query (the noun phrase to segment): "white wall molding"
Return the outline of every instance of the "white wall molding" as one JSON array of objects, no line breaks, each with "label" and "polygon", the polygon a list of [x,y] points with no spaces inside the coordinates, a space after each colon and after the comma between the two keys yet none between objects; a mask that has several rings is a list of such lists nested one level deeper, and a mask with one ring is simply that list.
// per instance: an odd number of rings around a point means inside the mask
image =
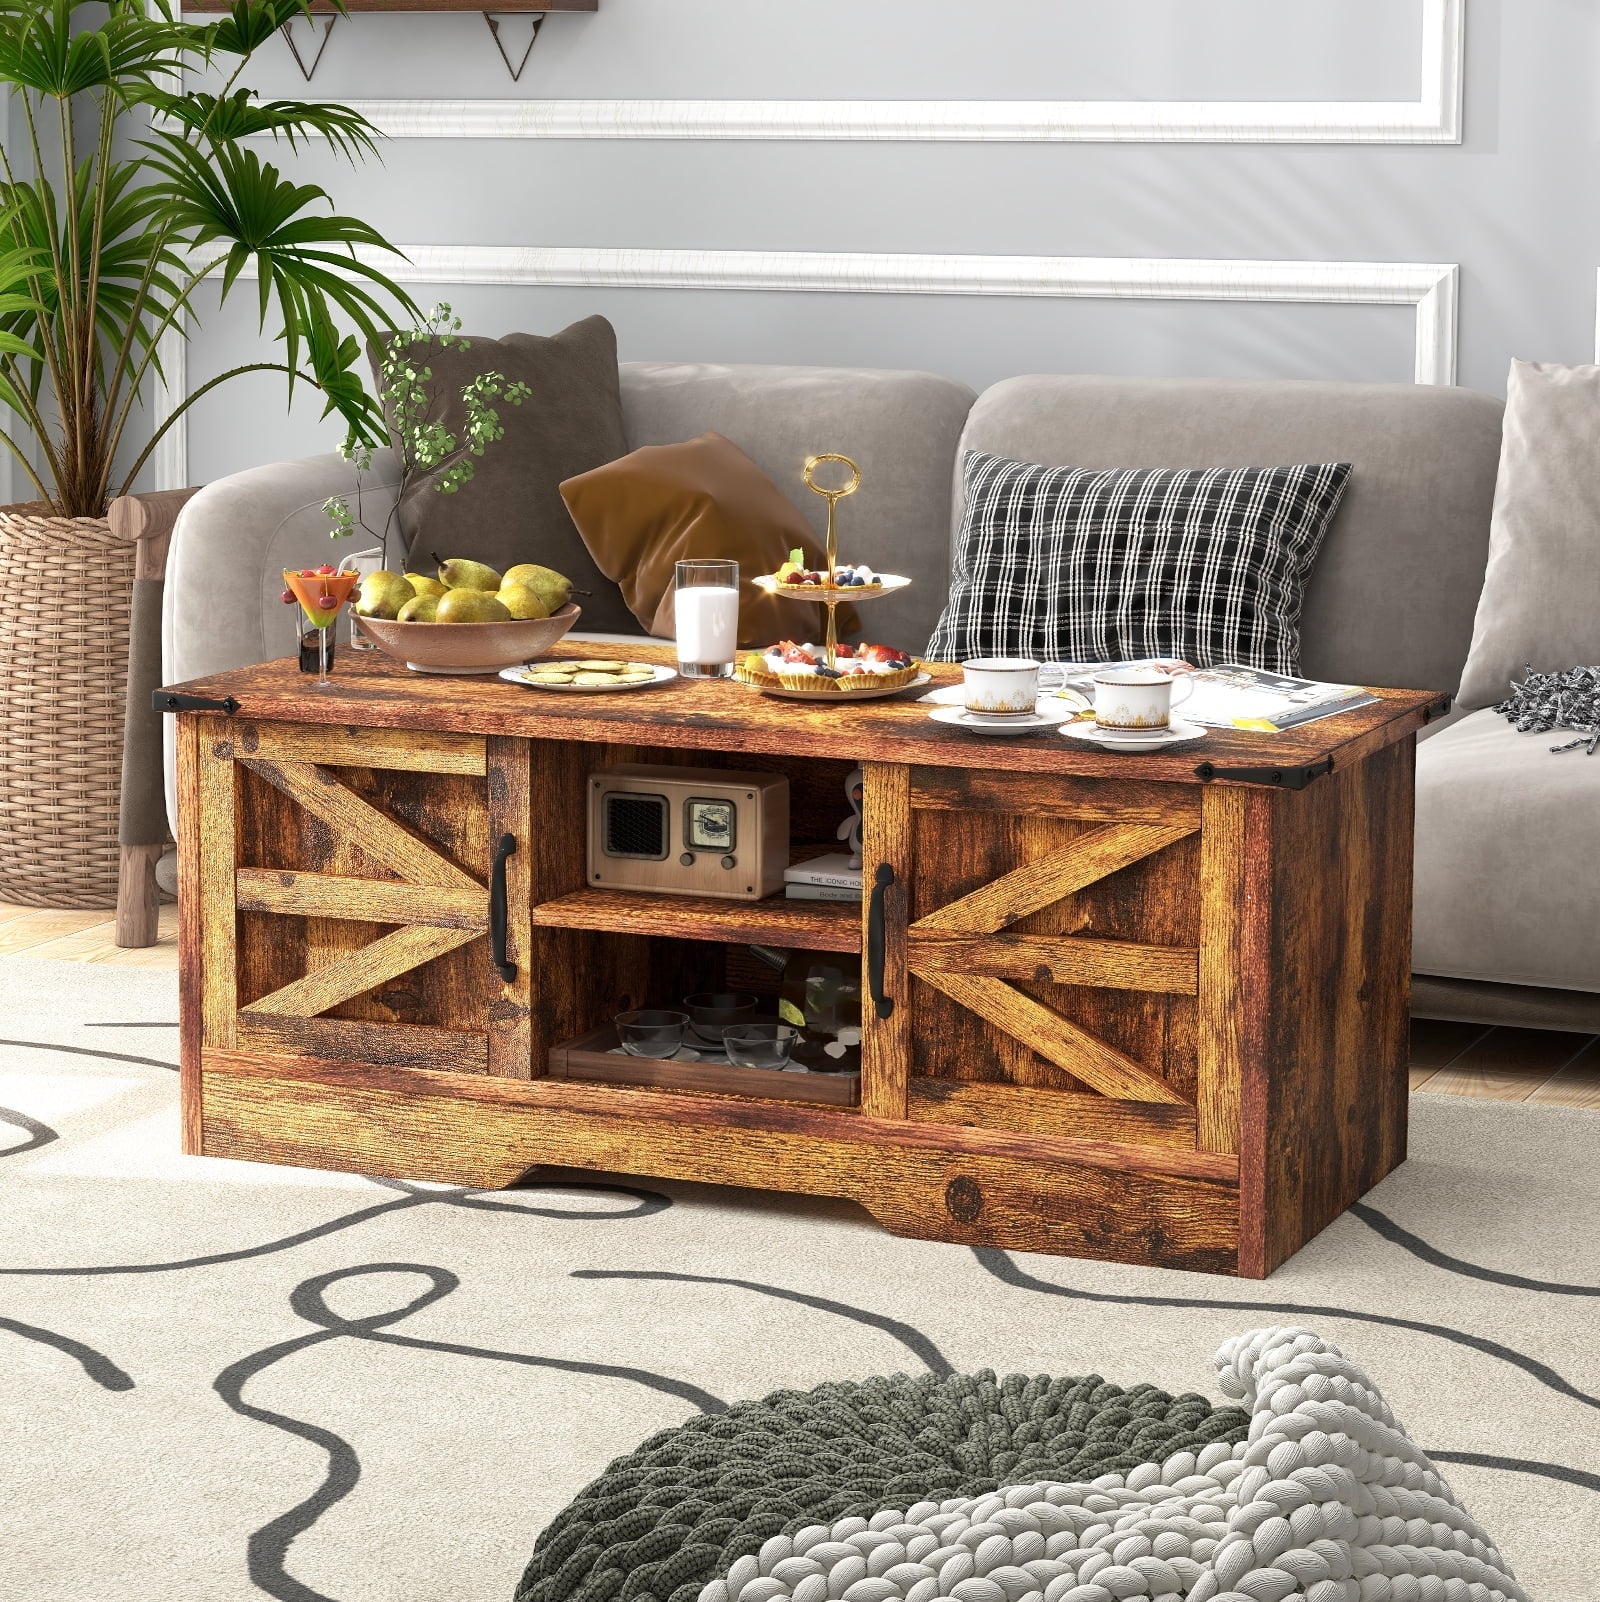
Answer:
[{"label": "white wall molding", "polygon": [[1460,143],[1462,131],[1465,0],[1422,0],[1420,81],[1417,99],[1402,101],[1060,101],[678,100],[487,100],[375,99],[350,103],[391,138],[859,140],[936,141],[1276,143]]},{"label": "white wall molding", "polygon": [[694,250],[690,249],[414,245],[399,247],[409,260],[383,267],[399,282],[426,284],[674,288],[679,289],[1273,302],[1411,306],[1415,312],[1414,377],[1419,384],[1455,383],[1457,267],[1452,264]]},{"label": "white wall molding", "polygon": [[[443,288],[451,285],[670,289],[1260,302],[1410,306],[1414,311],[1414,379],[1418,384],[1453,385],[1456,372],[1458,267],[1454,264],[740,251],[650,248],[402,245],[405,261],[371,250],[358,253],[398,282]],[[158,488],[179,487],[187,481],[185,429],[181,422],[168,435],[157,460]],[[168,370],[182,385],[182,355]],[[253,263],[240,277],[254,277]]]}]

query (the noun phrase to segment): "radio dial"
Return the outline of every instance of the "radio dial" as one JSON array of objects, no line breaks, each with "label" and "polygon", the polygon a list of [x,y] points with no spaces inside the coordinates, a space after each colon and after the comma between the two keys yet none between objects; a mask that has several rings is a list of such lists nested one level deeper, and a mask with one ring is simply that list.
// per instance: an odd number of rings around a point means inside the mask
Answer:
[{"label": "radio dial", "polygon": [[686,851],[681,854],[679,858],[680,864],[685,867],[690,867],[694,866],[696,860],[694,854]]},{"label": "radio dial", "polygon": [[736,860],[734,856],[730,855],[724,855],[720,860],[721,867],[726,870],[732,870],[736,865]]}]

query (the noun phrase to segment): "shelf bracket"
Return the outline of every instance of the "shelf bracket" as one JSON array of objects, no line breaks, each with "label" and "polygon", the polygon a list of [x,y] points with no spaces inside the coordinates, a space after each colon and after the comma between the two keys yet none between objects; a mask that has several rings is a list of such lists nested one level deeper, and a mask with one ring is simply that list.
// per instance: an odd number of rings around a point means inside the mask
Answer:
[{"label": "shelf bracket", "polygon": [[482,14],[513,83],[518,83],[529,60],[541,27],[547,14],[540,11],[530,14],[531,31],[527,45],[515,66],[500,34],[500,18],[486,10]]},{"label": "shelf bracket", "polygon": [[[323,26],[322,37],[308,67],[295,40],[293,32],[293,20],[284,22],[281,27],[281,31],[298,68],[307,82],[311,81],[325,51],[334,26],[339,19],[337,14],[328,17]],[[314,37],[316,30],[316,20],[308,16],[305,20]]]}]

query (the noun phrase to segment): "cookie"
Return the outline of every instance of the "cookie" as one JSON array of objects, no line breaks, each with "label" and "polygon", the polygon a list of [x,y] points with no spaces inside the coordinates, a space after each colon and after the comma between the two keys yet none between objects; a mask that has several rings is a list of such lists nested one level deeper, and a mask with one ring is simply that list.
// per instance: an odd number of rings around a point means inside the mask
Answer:
[{"label": "cookie", "polygon": [[632,665],[619,660],[597,659],[575,661],[569,664],[573,669],[584,672],[601,673],[620,673]]},{"label": "cookie", "polygon": [[597,671],[579,672],[571,681],[576,686],[584,687],[605,686],[614,686],[618,681],[617,677],[610,673]]}]

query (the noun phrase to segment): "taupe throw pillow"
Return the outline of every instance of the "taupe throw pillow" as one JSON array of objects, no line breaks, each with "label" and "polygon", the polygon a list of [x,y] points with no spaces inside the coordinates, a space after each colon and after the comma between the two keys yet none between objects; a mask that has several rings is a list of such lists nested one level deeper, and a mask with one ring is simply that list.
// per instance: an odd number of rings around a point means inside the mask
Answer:
[{"label": "taupe throw pillow", "polygon": [[479,560],[501,570],[522,562],[538,562],[566,574],[580,591],[583,631],[633,633],[638,627],[616,584],[601,573],[572,522],[558,488],[561,482],[627,454],[619,388],[615,331],[605,318],[594,315],[550,337],[515,332],[500,339],[469,337],[466,350],[453,349],[431,357],[434,381],[446,399],[441,415],[447,426],[458,431],[463,418],[457,397],[464,384],[487,370],[527,384],[533,393],[519,405],[499,407],[506,434],[478,459],[472,481],[447,496],[425,483],[410,488],[402,502],[399,515],[412,571],[433,572],[433,556]]},{"label": "taupe throw pillow", "polygon": [[1544,672],[1600,662],[1600,366],[1564,366],[1516,361],[1511,366],[1502,448],[1492,516],[1488,565],[1458,700],[1464,708],[1481,708],[1505,699],[1510,682],[1527,665]]}]

